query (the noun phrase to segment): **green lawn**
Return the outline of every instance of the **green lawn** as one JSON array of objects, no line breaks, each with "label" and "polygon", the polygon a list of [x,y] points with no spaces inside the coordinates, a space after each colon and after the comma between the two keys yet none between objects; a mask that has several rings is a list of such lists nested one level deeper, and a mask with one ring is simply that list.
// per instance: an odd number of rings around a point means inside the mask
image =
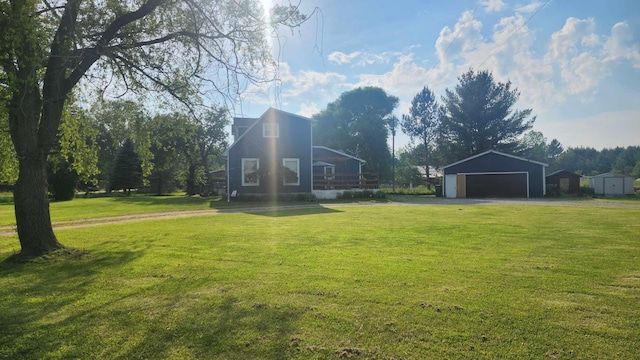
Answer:
[{"label": "green lawn", "polygon": [[[112,195],[103,197],[85,198],[77,198],[71,201],[51,202],[50,207],[52,222],[62,221],[109,217],[151,213],[216,209],[224,209],[242,207],[268,206],[274,203],[265,202],[227,202],[225,198],[217,197],[207,198],[169,195],[165,196],[133,195],[129,196]],[[15,225],[15,218],[13,202],[0,203],[0,226]],[[296,202],[287,202],[287,206]]]},{"label": "green lawn", "polygon": [[[88,250],[89,254],[55,261],[20,264],[0,262],[0,359],[35,358],[137,359],[151,358],[276,359],[290,358],[309,359],[344,358],[367,359],[507,358],[514,359],[634,359],[640,350],[640,209],[555,206],[437,206],[397,205],[327,207],[264,213],[241,213],[57,231],[59,239],[66,245]],[[16,237],[0,238],[0,260],[18,250]]]}]

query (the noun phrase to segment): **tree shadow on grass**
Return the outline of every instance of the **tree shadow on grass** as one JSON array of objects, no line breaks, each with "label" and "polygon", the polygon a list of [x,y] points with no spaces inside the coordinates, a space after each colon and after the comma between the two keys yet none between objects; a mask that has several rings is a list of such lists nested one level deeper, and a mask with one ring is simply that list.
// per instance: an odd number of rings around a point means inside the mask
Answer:
[{"label": "tree shadow on grass", "polygon": [[47,354],[54,354],[57,346],[65,341],[57,331],[57,326],[68,329],[65,325],[71,323],[84,316],[86,310],[81,310],[84,297],[91,296],[90,290],[100,278],[102,272],[121,267],[143,255],[145,250],[110,252],[101,256],[95,256],[79,251],[69,255],[20,263],[9,257],[0,263],[0,333],[0,358],[40,358]]},{"label": "tree shadow on grass", "polygon": [[211,358],[240,359],[261,358],[276,359],[291,358],[290,352],[297,350],[291,344],[295,339],[296,323],[304,311],[299,309],[278,307],[267,304],[246,302],[231,296],[222,296],[216,299],[175,298],[174,304],[181,304],[172,310],[170,307],[147,323],[146,327],[139,332],[142,336],[126,345],[126,350],[118,354],[118,358],[126,359],[161,358]]},{"label": "tree shadow on grass", "polygon": [[252,211],[248,210],[244,212],[255,215],[270,217],[283,217],[298,216],[318,214],[325,214],[338,213],[342,212],[342,211],[321,206],[317,205],[318,206],[307,207],[299,209],[287,209],[286,207],[282,208],[272,209],[261,211]]},{"label": "tree shadow on grass", "polygon": [[115,196],[111,197],[114,201],[131,204],[155,206],[160,205],[182,207],[192,207],[195,205],[205,204],[209,203],[212,199],[198,197],[182,196],[163,196],[141,195],[133,195],[131,196]]},{"label": "tree shadow on grass", "polygon": [[[143,267],[146,248],[135,251],[108,251],[66,260],[18,264],[4,260],[0,265],[0,358],[119,358],[123,359],[170,358],[289,358],[296,349],[292,344],[297,321],[306,310],[287,305],[272,304],[267,300],[255,300],[252,291],[242,298],[222,287],[210,276],[192,276],[189,271],[180,272],[176,267]],[[245,292],[240,286],[234,290]]]}]

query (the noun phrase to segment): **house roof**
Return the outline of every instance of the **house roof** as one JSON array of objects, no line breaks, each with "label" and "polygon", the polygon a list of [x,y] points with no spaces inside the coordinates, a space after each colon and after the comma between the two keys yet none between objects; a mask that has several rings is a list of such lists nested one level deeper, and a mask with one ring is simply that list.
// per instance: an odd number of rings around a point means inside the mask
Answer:
[{"label": "house roof", "polygon": [[613,172],[608,172],[606,173],[599,174],[591,177],[594,178],[613,177],[621,178],[626,177],[631,177],[631,176],[619,173]]},{"label": "house roof", "polygon": [[336,150],[323,146],[314,146],[311,148],[318,149],[322,149],[333,152],[339,155],[353,159],[361,162],[362,163],[366,163],[366,161],[357,157],[353,156],[350,155],[340,151]]},{"label": "house roof", "polygon": [[[254,127],[262,120],[270,116],[284,115],[306,121],[313,122],[313,119],[287,112],[270,107],[258,118],[254,121],[248,129],[232,144],[223,152],[223,157],[227,157],[229,149],[230,149],[236,144]],[[250,120],[253,118],[238,118],[244,120]]]},{"label": "house roof", "polygon": [[557,171],[556,171],[549,174],[545,177],[548,177],[564,172],[580,177],[580,175],[579,175],[567,170],[562,169]]},{"label": "house roof", "polygon": [[543,166],[548,166],[548,164],[528,159],[504,153],[494,150],[489,150],[482,153],[474,155],[469,157],[453,163],[445,166],[441,169],[443,169],[454,166],[485,155],[491,153],[519,160],[536,164]]},{"label": "house roof", "polygon": [[313,166],[335,166],[335,164],[329,163],[322,161],[317,161],[313,163]]}]

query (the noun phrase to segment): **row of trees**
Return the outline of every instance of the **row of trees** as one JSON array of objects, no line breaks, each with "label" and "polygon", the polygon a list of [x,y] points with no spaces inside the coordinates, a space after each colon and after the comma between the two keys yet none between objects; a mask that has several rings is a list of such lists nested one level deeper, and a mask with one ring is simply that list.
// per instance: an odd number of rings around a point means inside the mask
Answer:
[{"label": "row of trees", "polygon": [[[149,116],[141,105],[132,101],[112,101],[95,103],[90,110],[83,110],[71,104],[63,113],[57,142],[47,159],[48,179],[49,190],[56,200],[71,200],[77,189],[88,191],[97,188],[109,191],[139,189],[159,194],[170,192],[178,188],[183,189],[189,194],[210,192],[212,179],[210,175],[213,168],[223,166],[221,155],[227,145],[227,137],[224,128],[229,122],[229,115],[225,108],[207,110],[197,115],[174,112]],[[18,161],[6,131],[0,135],[0,148],[3,164],[0,183],[14,184],[18,176]]]},{"label": "row of trees", "polygon": [[550,164],[553,169],[564,169],[575,172],[582,175],[595,175],[601,173],[612,171],[630,175],[635,178],[640,178],[640,146],[629,146],[625,148],[619,147],[599,150],[588,147],[569,148],[561,154]]}]

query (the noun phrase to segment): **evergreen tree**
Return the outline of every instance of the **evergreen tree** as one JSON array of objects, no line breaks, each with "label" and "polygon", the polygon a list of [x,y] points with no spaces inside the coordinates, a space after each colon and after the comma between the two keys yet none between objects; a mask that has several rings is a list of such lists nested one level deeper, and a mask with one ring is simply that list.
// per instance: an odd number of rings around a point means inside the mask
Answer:
[{"label": "evergreen tree", "polygon": [[129,194],[131,189],[142,187],[142,172],[141,161],[135,150],[134,145],[131,139],[126,139],[117,156],[111,179],[110,186],[110,190],[126,190]]},{"label": "evergreen tree", "polygon": [[504,83],[495,81],[491,72],[470,70],[458,78],[459,83],[453,91],[446,89],[446,95],[442,98],[444,110],[441,120],[440,133],[441,137],[439,146],[443,147],[441,153],[447,155],[449,162],[457,161],[463,158],[484,152],[492,149],[509,153],[517,152],[520,146],[520,136],[532,127],[535,117],[529,119],[532,109],[518,110],[512,108],[518,100],[520,94],[517,89],[513,88],[510,82]]},{"label": "evergreen tree", "polygon": [[403,132],[411,137],[412,140],[418,139],[423,153],[421,157],[422,159],[421,164],[427,169],[426,174],[427,183],[429,183],[429,166],[434,164],[431,158],[437,135],[437,130],[440,123],[441,111],[434,94],[428,87],[424,87],[413,99],[409,111],[409,115],[403,115],[401,124]]}]

